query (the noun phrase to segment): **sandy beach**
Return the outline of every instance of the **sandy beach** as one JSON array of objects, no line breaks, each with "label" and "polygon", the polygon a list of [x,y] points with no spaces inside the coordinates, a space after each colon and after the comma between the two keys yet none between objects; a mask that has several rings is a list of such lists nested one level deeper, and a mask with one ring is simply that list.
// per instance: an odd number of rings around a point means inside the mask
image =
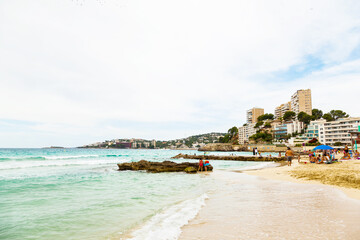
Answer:
[{"label": "sandy beach", "polygon": [[[294,170],[308,171],[309,164],[298,164],[296,159],[291,167],[286,166],[256,170],[252,170],[244,172],[216,171],[212,174],[218,184],[210,194],[205,206],[193,220],[183,227],[180,239],[358,239],[360,232],[358,225],[360,218],[360,189],[327,185],[315,180],[308,180],[295,174]],[[345,168],[357,163],[356,161],[347,163],[338,163]],[[329,167],[329,165],[310,165],[316,168]]]},{"label": "sandy beach", "polygon": [[292,167],[286,166],[245,171],[248,174],[268,179],[286,181],[305,184],[326,184],[341,190],[350,197],[355,199],[360,200],[360,161],[356,160],[341,161],[341,162],[328,165],[326,164],[304,164],[304,162],[308,162],[306,158],[302,158],[300,165],[297,160],[292,160]]}]

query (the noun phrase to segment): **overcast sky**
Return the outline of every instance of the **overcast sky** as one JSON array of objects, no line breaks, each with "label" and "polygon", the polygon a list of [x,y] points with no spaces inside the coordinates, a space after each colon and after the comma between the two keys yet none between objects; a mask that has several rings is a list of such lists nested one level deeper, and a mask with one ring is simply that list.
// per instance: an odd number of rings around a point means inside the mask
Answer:
[{"label": "overcast sky", "polygon": [[273,113],[276,106],[287,101],[296,90],[311,88],[313,107],[328,111],[332,109],[341,109],[353,116],[359,116],[360,64],[360,1],[258,1],[224,0],[220,1],[202,0],[141,0],[95,1],[47,0],[39,1],[0,0],[0,147],[78,146],[90,143],[117,138],[174,139],[207,132],[226,132],[231,126],[241,126],[245,121],[246,110],[256,106]]}]

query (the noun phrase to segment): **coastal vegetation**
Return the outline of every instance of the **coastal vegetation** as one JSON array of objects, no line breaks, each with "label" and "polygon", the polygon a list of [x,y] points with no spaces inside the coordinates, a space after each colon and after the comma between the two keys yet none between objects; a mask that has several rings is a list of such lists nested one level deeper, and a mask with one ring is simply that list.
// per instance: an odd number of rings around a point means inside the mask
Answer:
[{"label": "coastal vegetation", "polygon": [[273,139],[273,135],[271,133],[265,132],[267,131],[261,132],[260,131],[255,134],[249,137],[249,139],[255,141],[257,143],[263,142],[270,143],[271,143]]},{"label": "coastal vegetation", "polygon": [[238,129],[235,125],[234,127],[230,128],[226,134],[225,133],[224,137],[220,137],[219,140],[220,143],[230,143],[237,144],[238,142]]},{"label": "coastal vegetation", "polygon": [[304,124],[309,124],[311,120],[314,120],[312,116],[307,114],[308,113],[302,112],[300,112],[297,116],[298,120],[301,122],[306,123]]},{"label": "coastal vegetation", "polygon": [[334,121],[340,118],[346,118],[350,116],[345,112],[341,110],[331,110],[330,112],[323,115],[323,118],[327,121]]},{"label": "coastal vegetation", "polygon": [[270,120],[274,120],[274,115],[270,113],[266,113],[262,115],[257,118],[258,121]]},{"label": "coastal vegetation", "polygon": [[295,119],[296,115],[296,113],[292,111],[287,111],[284,113],[283,120],[286,121],[290,121]]}]

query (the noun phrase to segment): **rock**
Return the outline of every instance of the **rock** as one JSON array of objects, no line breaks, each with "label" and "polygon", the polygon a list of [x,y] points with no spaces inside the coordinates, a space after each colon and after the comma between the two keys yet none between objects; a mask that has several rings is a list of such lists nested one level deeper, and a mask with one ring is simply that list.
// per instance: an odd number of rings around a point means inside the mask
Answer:
[{"label": "rock", "polygon": [[[186,162],[178,163],[170,161],[157,162],[153,162],[142,160],[140,161],[127,163],[117,164],[119,169],[117,170],[122,171],[129,170],[136,171],[145,170],[148,172],[154,173],[165,172],[179,172],[196,173],[198,168],[198,163],[192,163]],[[213,167],[211,165],[207,167],[208,171],[212,171]]]},{"label": "rock", "polygon": [[198,159],[215,160],[219,160],[238,161],[269,161],[273,162],[286,161],[285,157],[280,157],[282,158],[276,157],[270,157],[266,156],[262,157],[250,156],[242,156],[230,155],[226,156],[216,155],[195,155],[181,154],[181,153],[171,158],[174,159],[181,159],[179,158],[186,159]]},{"label": "rock", "polygon": [[193,167],[187,167],[187,169],[186,167],[184,171],[187,173],[191,173],[189,174],[196,173],[197,173],[197,169]]},{"label": "rock", "polygon": [[210,143],[198,149],[198,151],[245,151],[247,150],[245,146],[241,145],[236,145],[224,143]]}]

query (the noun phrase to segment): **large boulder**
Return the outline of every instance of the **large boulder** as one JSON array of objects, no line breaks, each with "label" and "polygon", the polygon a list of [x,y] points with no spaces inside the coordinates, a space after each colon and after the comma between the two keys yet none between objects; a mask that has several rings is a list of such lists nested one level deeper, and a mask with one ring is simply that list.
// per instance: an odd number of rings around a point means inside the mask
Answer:
[{"label": "large boulder", "polygon": [[247,150],[245,146],[241,145],[235,145],[227,143],[210,143],[198,149],[198,151],[245,151]]},{"label": "large boulder", "polygon": [[187,167],[187,169],[186,167],[184,171],[187,173],[191,173],[189,174],[196,173],[197,173],[197,169],[193,167]]},{"label": "large boulder", "polygon": [[185,154],[181,154],[181,153],[171,158],[174,159],[194,159],[213,160],[242,161],[269,161],[273,162],[286,161],[285,157],[276,157],[266,156],[262,157],[252,156],[247,156],[227,155],[224,156],[220,155],[201,155],[192,154],[194,155]]},{"label": "large boulder", "polygon": [[[119,169],[118,168],[119,171],[132,170],[134,171],[145,170],[148,172],[156,173],[161,172],[179,172],[196,173],[198,168],[198,163],[192,163],[186,162],[178,163],[170,161],[157,162],[153,162],[142,160],[141,161],[135,162],[117,164]],[[213,171],[213,167],[211,165],[207,167],[208,172],[209,171]]]}]

